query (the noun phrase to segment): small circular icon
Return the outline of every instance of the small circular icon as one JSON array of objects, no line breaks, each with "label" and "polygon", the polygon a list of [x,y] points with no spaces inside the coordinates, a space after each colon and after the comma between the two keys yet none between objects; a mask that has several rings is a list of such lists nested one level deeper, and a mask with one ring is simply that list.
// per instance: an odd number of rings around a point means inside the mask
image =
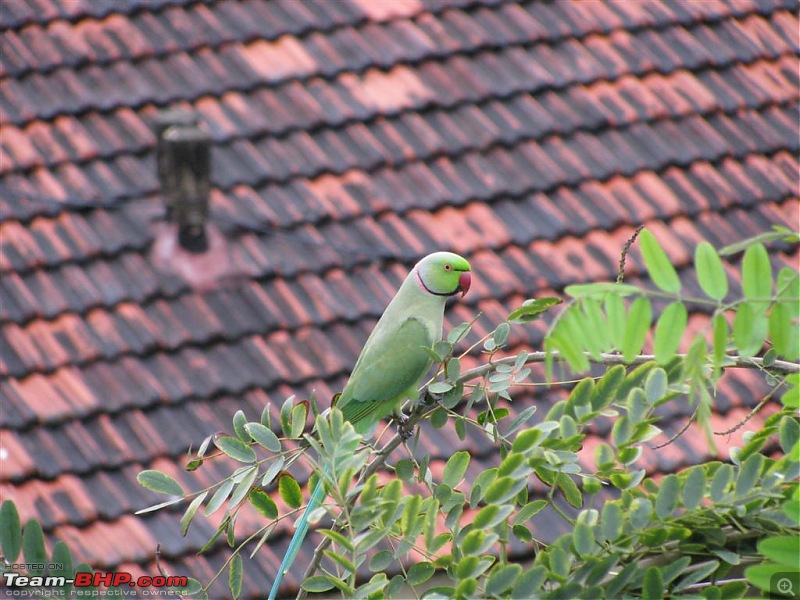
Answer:
[{"label": "small circular icon", "polygon": [[780,578],[777,583],[777,588],[779,592],[783,594],[787,594],[787,595],[792,593],[792,586],[793,588],[792,581],[788,578]]}]

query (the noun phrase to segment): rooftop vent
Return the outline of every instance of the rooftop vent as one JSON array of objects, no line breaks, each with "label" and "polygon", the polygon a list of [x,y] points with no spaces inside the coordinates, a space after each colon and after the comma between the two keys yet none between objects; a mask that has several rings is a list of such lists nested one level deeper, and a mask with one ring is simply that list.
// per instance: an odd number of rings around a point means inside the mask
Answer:
[{"label": "rooftop vent", "polygon": [[174,109],[160,112],[156,118],[155,129],[158,137],[157,156],[158,176],[166,207],[167,219],[178,224],[178,243],[189,252],[200,253],[208,250],[208,241],[206,233],[206,221],[208,216],[210,188],[210,135],[198,126],[194,112]]}]

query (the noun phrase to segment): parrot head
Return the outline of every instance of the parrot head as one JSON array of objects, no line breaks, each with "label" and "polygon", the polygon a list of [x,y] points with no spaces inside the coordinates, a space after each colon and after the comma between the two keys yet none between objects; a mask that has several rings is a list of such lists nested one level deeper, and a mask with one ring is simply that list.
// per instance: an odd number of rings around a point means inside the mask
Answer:
[{"label": "parrot head", "polygon": [[416,280],[421,289],[430,294],[438,296],[452,296],[460,292],[463,297],[470,288],[471,280],[470,272],[471,268],[469,262],[459,255],[448,252],[436,252],[425,257],[415,266]]}]

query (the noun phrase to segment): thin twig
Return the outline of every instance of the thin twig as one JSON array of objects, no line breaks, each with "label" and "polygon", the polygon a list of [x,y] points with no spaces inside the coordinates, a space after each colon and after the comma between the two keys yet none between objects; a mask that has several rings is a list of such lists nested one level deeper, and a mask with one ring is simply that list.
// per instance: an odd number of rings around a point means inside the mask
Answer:
[{"label": "thin twig", "polygon": [[[748,368],[763,369],[783,375],[788,375],[794,373],[800,373],[800,364],[786,361],[777,360],[768,367],[764,365],[762,358],[731,357],[732,364],[728,364],[725,368]],[[655,360],[655,355],[638,355],[629,360],[618,354],[603,353],[597,360],[587,353],[586,355],[590,362],[603,365],[616,365],[637,366]],[[466,371],[454,383],[462,383],[481,376],[496,368],[499,364],[514,364],[517,356],[512,356],[494,360],[491,364],[485,364]],[[529,353],[525,363],[544,363],[548,353],[542,351]],[[553,350],[552,355],[554,359],[560,358],[560,353]],[[687,354],[677,354],[676,356],[682,359],[686,358]]]},{"label": "thin twig", "polygon": [[665,447],[672,444],[673,442],[684,434],[695,420],[697,415],[697,410],[696,408],[691,416],[680,430],[671,437],[665,442],[661,444],[652,447],[653,450],[657,450]]},{"label": "thin twig", "polygon": [[628,254],[632,245],[635,241],[640,233],[644,229],[644,225],[640,225],[626,242],[623,247],[620,258],[618,272],[616,282],[618,283],[622,283],[624,279],[624,272],[626,260]]}]

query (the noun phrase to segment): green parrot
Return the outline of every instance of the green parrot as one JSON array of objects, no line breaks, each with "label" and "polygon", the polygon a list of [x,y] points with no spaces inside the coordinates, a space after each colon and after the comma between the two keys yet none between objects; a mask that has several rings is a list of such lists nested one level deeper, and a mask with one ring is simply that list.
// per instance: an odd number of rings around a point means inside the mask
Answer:
[{"label": "green parrot", "polygon": [[[378,421],[395,412],[406,398],[416,399],[421,380],[432,365],[432,360],[426,350],[442,337],[444,307],[447,299],[459,293],[465,295],[471,285],[470,264],[462,256],[448,252],[436,252],[425,257],[417,263],[405,279],[373,330],[359,356],[349,379],[336,405],[359,433],[364,434]],[[321,478],[313,491],[283,559],[269,595],[269,600],[275,600],[282,578],[292,564],[308,531],[308,515],[320,505],[325,495]]]}]

